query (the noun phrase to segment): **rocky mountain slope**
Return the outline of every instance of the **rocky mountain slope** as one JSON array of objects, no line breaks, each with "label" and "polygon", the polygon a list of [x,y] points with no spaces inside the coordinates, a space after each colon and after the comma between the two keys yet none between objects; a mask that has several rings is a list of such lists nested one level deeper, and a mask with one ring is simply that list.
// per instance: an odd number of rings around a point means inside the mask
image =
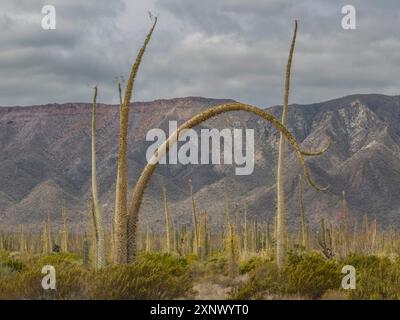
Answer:
[{"label": "rocky mountain slope", "polygon": [[[329,185],[329,191],[319,193],[304,184],[305,207],[308,220],[315,224],[321,215],[333,220],[341,214],[342,191],[345,191],[347,204],[352,214],[358,218],[366,214],[371,218],[377,218],[381,225],[393,224],[400,225],[400,198],[397,191],[400,185],[400,96],[370,95],[354,95],[315,104],[289,106],[289,128],[305,149],[319,149],[329,137],[333,144],[327,153],[320,157],[306,160],[316,181],[321,185]],[[91,104],[70,103],[25,107],[0,107],[0,224],[13,227],[19,224],[39,224],[50,214],[55,224],[61,223],[61,209],[64,202],[67,207],[71,221],[79,225],[86,219],[86,207],[90,192],[90,134]],[[255,170],[252,176],[235,176],[235,165],[161,165],[157,168],[146,194],[141,213],[142,222],[150,224],[154,228],[162,227],[163,223],[161,187],[166,185],[170,201],[169,205],[173,220],[178,224],[190,223],[190,203],[188,197],[188,178],[193,180],[197,209],[207,211],[214,226],[223,222],[225,202],[233,214],[242,210],[247,203],[250,215],[261,221],[273,218],[275,211],[275,172],[279,134],[269,124],[255,116],[241,112],[231,112],[208,121],[200,128],[255,128]],[[145,141],[146,132],[152,128],[168,128],[168,120],[176,120],[180,123],[207,107],[229,101],[192,97],[132,104],[129,134],[129,178],[131,187],[146,162],[145,154],[150,142]],[[102,207],[109,221],[113,212],[118,140],[118,115],[116,106],[100,105],[98,112],[98,172]],[[298,224],[299,211],[298,198],[298,174],[302,171],[290,146],[288,146],[287,181],[289,223],[295,228]],[[280,118],[279,106],[268,109]]]}]

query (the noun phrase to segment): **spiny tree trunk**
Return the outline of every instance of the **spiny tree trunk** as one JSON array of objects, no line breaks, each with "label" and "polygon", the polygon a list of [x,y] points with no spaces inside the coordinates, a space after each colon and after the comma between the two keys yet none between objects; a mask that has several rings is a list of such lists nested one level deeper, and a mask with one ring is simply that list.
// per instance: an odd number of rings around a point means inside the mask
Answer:
[{"label": "spiny tree trunk", "polygon": [[63,219],[63,223],[62,242],[62,247],[61,245],[62,252],[68,252],[68,227],[67,214],[67,210],[65,204],[63,206],[62,215]]},{"label": "spiny tree trunk", "polygon": [[370,239],[371,237],[371,249],[370,254],[375,253],[376,246],[377,230],[377,221],[378,220],[374,219],[372,224],[371,227],[371,234]]},{"label": "spiny tree trunk", "polygon": [[244,211],[244,222],[243,239],[243,255],[246,259],[248,252],[248,219],[247,204],[245,204]]},{"label": "spiny tree trunk", "polygon": [[49,253],[52,253],[53,251],[53,246],[52,233],[52,229],[50,215],[48,215],[47,224],[47,235],[48,247]]},{"label": "spiny tree trunk", "polygon": [[93,209],[95,224],[96,242],[97,240],[96,249],[97,247],[96,256],[96,267],[101,268],[105,267],[106,263],[105,248],[105,240],[103,220],[99,200],[97,186],[96,158],[96,111],[97,87],[95,87],[94,90],[93,104],[92,117],[92,139],[91,143],[92,163],[92,193]]},{"label": "spiny tree trunk", "polygon": [[[135,78],[137,73],[143,56],[157,22],[157,17],[148,34],[141,49],[140,50],[132,67],[130,75],[126,86],[124,98],[120,112],[119,152],[118,157],[117,175],[116,196],[116,209],[115,216],[116,238],[116,264],[122,264],[127,263],[129,251],[134,252],[137,248],[129,248],[128,234],[127,207],[127,140],[130,106]],[[130,241],[131,244],[136,244],[136,238],[135,241]]]},{"label": "spiny tree trunk", "polygon": [[326,147],[323,151],[311,152],[302,151],[299,145],[290,132],[270,113],[260,108],[245,104],[237,103],[228,103],[215,106],[196,115],[184,123],[158,148],[141,173],[132,193],[132,200],[129,209],[128,215],[130,231],[131,236],[129,240],[132,250],[130,256],[129,262],[133,262],[136,256],[136,238],[138,218],[140,208],[145,190],[150,179],[157,166],[158,161],[167,153],[169,149],[177,140],[182,131],[192,128],[201,123],[220,114],[233,111],[244,111],[255,114],[269,122],[284,135],[293,146],[299,161],[303,168],[305,177],[309,184],[319,191],[327,190],[324,188],[318,187],[311,178],[307,167],[304,161],[303,155],[312,156],[322,154],[326,149]]},{"label": "spiny tree trunk", "polygon": [[196,209],[194,197],[193,192],[192,179],[189,179],[189,188],[191,200],[192,221],[193,229],[193,253],[198,256],[199,238],[198,231],[199,233],[197,220],[196,213]]},{"label": "spiny tree trunk", "polygon": [[[277,189],[277,227],[276,262],[279,269],[283,266],[285,259],[285,249],[286,227],[286,218],[287,212],[284,187],[285,177],[285,170],[284,166],[285,162],[285,145],[286,141],[284,135],[280,132],[279,150],[277,170],[277,183],[276,181]],[[297,21],[295,21],[295,26],[286,69],[285,83],[284,100],[281,122],[283,126],[287,126],[288,110],[288,102],[290,83],[291,66],[297,31]]]},{"label": "spiny tree trunk", "polygon": [[268,221],[266,225],[266,237],[265,242],[266,240],[265,246],[265,250],[268,256],[270,254],[271,242],[270,226],[270,222]]},{"label": "spiny tree trunk", "polygon": [[42,252],[45,256],[46,255],[50,253],[49,242],[49,238],[48,234],[49,230],[48,229],[48,225],[45,221],[42,233]]},{"label": "spiny tree trunk", "polygon": [[146,252],[150,252],[152,248],[152,236],[151,231],[148,225],[147,224],[146,233],[146,237],[145,250]]},{"label": "spiny tree trunk", "polygon": [[307,239],[308,239],[307,231],[307,227],[305,217],[304,201],[303,196],[302,178],[300,174],[299,177],[299,181],[298,179],[299,189],[299,204],[300,208],[301,232],[301,243],[304,248],[307,249],[308,247]]},{"label": "spiny tree trunk", "polygon": [[113,262],[115,261],[115,242],[116,244],[115,237],[115,231],[114,222],[111,223],[110,242],[110,254],[109,252],[110,261]]},{"label": "spiny tree trunk", "polygon": [[[119,223],[121,231],[120,232],[124,229],[123,226],[123,221],[119,221],[121,220],[121,216],[119,213],[118,207],[120,203],[117,199],[120,199],[119,186],[119,172],[117,172],[116,185],[115,207],[114,212],[114,219],[112,223],[113,227],[113,248],[112,261],[116,264],[118,264],[120,257],[116,252],[120,252],[122,248],[119,247],[119,245],[120,241],[117,241],[117,226]],[[121,117],[123,105],[121,81],[118,78],[117,82],[119,97],[120,105],[119,103],[119,108],[118,112],[119,112],[120,121],[121,121]],[[119,161],[117,165],[118,166],[117,171],[119,167]],[[126,247],[126,242],[125,245]]]},{"label": "spiny tree trunk", "polygon": [[19,252],[21,256],[26,254],[26,245],[24,229],[23,223],[19,225],[20,230],[19,241]]},{"label": "spiny tree trunk", "polygon": [[199,255],[202,260],[206,259],[209,253],[208,231],[207,220],[207,216],[206,212],[204,212],[200,214],[199,230],[199,246],[200,250]]},{"label": "spiny tree trunk", "polygon": [[171,253],[171,235],[170,220],[168,206],[168,201],[166,189],[167,188],[163,187],[164,208],[165,223],[166,239],[166,251],[167,253]]}]

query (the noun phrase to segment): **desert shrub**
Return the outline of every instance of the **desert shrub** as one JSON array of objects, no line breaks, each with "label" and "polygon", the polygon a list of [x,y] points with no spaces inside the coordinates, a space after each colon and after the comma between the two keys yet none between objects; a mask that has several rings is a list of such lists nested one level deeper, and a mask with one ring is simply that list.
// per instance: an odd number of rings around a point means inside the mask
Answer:
[{"label": "desert shrub", "polygon": [[128,265],[124,265],[105,268],[94,273],[91,279],[92,286],[91,291],[91,297],[95,299],[173,299],[182,297],[191,291],[192,284],[189,265],[185,258],[159,253],[145,253],[140,255],[135,263]]},{"label": "desert shrub", "polygon": [[353,255],[342,261],[342,265],[351,265],[355,267],[356,271],[356,289],[352,290],[347,290],[348,294],[351,299],[400,299],[400,261],[392,261],[387,257],[368,256],[358,255]]},{"label": "desert shrub", "polygon": [[19,271],[23,269],[25,265],[23,262],[17,259],[11,258],[6,259],[8,260],[0,261],[0,268],[6,268],[12,271]]},{"label": "desert shrub", "polygon": [[8,251],[0,250],[0,263],[5,260],[9,258],[9,253]]},{"label": "desert shrub", "polygon": [[298,295],[302,297],[315,299],[321,297],[326,290],[333,289],[339,289],[341,278],[340,268],[334,260],[328,260],[318,253],[307,253],[289,252],[287,259],[287,263],[282,270],[278,270],[274,262],[268,261],[256,266],[250,273],[250,279],[244,284],[232,290],[231,297],[235,299],[264,299],[267,297],[280,297],[290,295]]},{"label": "desert shrub", "polygon": [[216,277],[223,276],[227,276],[227,259],[224,253],[220,252],[215,252],[205,260],[194,259],[192,258],[188,260],[190,267],[192,275],[196,278],[210,278],[214,279]]},{"label": "desert shrub", "polygon": [[20,271],[24,268],[25,268],[25,265],[21,260],[16,257],[14,257],[5,252],[0,252],[0,280],[3,280],[3,282],[7,282],[12,277],[14,273]]},{"label": "desert shrub", "polygon": [[56,272],[56,290],[44,290],[41,284],[42,280],[45,275],[41,273],[42,267],[45,265],[40,264],[36,264],[14,273],[7,279],[3,278],[0,282],[0,292],[2,292],[0,298],[9,299],[83,299],[88,298],[87,289],[87,271],[73,263],[63,262],[54,265]]},{"label": "desert shrub", "polygon": [[227,272],[227,258],[224,254],[220,252],[216,252],[210,256],[208,260],[206,260],[205,266],[206,272],[214,274],[226,274]]},{"label": "desert shrub", "polygon": [[[191,291],[192,285],[189,265],[186,259],[166,254],[154,253],[148,253],[140,255],[134,264],[104,268],[98,271],[89,271],[82,267],[78,256],[72,254],[57,253],[32,259],[24,268],[8,273],[8,277],[0,275],[0,299],[87,299],[91,298],[98,299],[171,299],[182,297]],[[41,283],[44,276],[41,272],[44,265],[51,265],[55,267],[56,273],[56,290],[43,290]]]},{"label": "desert shrub", "polygon": [[82,258],[78,255],[74,253],[53,253],[34,259],[34,263],[40,265],[44,266],[45,265],[56,265],[64,263],[82,264]]},{"label": "desert shrub", "polygon": [[15,257],[4,251],[0,251],[0,269],[5,269],[11,271],[19,271],[23,269],[25,265],[18,257]]},{"label": "desert shrub", "polygon": [[242,300],[253,299],[266,299],[271,293],[278,294],[282,291],[280,287],[282,281],[281,278],[281,274],[278,269],[275,263],[268,261],[258,266],[250,272],[250,279],[245,283],[233,288],[230,294],[230,298]]},{"label": "desert shrub", "polygon": [[316,299],[321,297],[326,290],[333,289],[337,289],[340,287],[342,275],[339,266],[336,261],[327,259],[320,254],[315,252],[298,254],[289,252],[288,257],[287,265],[284,269],[284,280],[286,284],[285,290],[287,294],[298,294],[304,297]]},{"label": "desert shrub", "polygon": [[257,267],[261,265],[265,262],[265,259],[255,256],[251,258],[240,263],[239,268],[239,273],[241,274],[245,274],[250,272],[256,268]]},{"label": "desert shrub", "polygon": [[199,259],[198,255],[191,253],[185,256],[185,257],[189,263],[191,263],[199,261]]}]

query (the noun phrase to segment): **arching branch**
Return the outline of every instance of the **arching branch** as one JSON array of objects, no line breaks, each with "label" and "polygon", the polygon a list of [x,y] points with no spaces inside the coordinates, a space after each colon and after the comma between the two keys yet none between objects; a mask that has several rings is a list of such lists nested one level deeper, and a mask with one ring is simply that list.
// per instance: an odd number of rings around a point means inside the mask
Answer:
[{"label": "arching branch", "polygon": [[[255,114],[271,123],[274,127],[282,133],[293,147],[297,155],[298,159],[304,170],[304,176],[310,185],[319,191],[323,191],[327,189],[319,186],[312,180],[304,160],[303,153],[299,145],[293,136],[273,115],[266,111],[257,107],[251,105],[239,103],[228,103],[213,107],[196,115],[184,123],[159,147],[143,170],[133,190],[131,203],[128,212],[128,262],[134,261],[136,253],[136,230],[139,212],[145,190],[150,179],[157,166],[159,160],[167,153],[174,142],[178,140],[179,136],[184,130],[192,128],[209,119],[223,113],[235,111],[244,111]],[[311,155],[311,153],[305,152],[306,155]]]}]

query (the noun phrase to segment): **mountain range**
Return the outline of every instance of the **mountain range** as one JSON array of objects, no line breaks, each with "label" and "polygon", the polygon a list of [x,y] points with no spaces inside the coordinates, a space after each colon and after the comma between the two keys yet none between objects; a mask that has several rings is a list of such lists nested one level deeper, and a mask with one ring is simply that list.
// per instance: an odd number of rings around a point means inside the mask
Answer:
[{"label": "mountain range", "polygon": [[[305,212],[308,221],[315,226],[321,217],[334,221],[343,213],[343,202],[351,214],[360,220],[365,214],[371,219],[376,218],[381,226],[400,225],[400,198],[398,194],[400,182],[400,97],[374,94],[358,94],[323,102],[305,105],[290,105],[288,127],[304,149],[316,150],[324,146],[328,139],[333,143],[324,155],[306,159],[313,177],[319,185],[330,187],[324,192],[317,192],[303,181]],[[90,153],[91,103],[66,103],[19,107],[0,107],[0,226],[15,227],[20,223],[34,225],[42,223],[49,214],[55,226],[61,224],[61,207],[66,206],[71,223],[81,226],[87,218],[87,205],[90,194],[91,180]],[[254,115],[239,111],[221,115],[206,122],[197,128],[251,128],[255,130],[255,172],[248,176],[236,176],[234,165],[159,165],[146,192],[141,212],[141,222],[155,229],[163,227],[163,205],[162,186],[167,188],[171,216],[175,224],[188,224],[191,220],[191,206],[188,183],[192,178],[197,211],[206,211],[214,228],[224,222],[227,208],[234,215],[242,214],[246,204],[249,216],[260,221],[273,221],[276,200],[275,175],[279,134],[270,124]],[[128,159],[129,191],[146,163],[146,149],[152,143],[145,141],[147,130],[162,127],[168,133],[168,121],[175,120],[181,123],[202,110],[233,100],[188,97],[166,100],[132,103],[128,138],[129,148]],[[98,105],[97,135],[97,168],[101,205],[107,221],[111,222],[114,206],[116,168],[119,129],[118,106],[102,104]],[[288,223],[293,229],[299,226],[299,175],[302,170],[292,149],[288,144],[285,187],[287,191],[288,211]],[[280,119],[282,106],[273,106],[266,109]]]}]

